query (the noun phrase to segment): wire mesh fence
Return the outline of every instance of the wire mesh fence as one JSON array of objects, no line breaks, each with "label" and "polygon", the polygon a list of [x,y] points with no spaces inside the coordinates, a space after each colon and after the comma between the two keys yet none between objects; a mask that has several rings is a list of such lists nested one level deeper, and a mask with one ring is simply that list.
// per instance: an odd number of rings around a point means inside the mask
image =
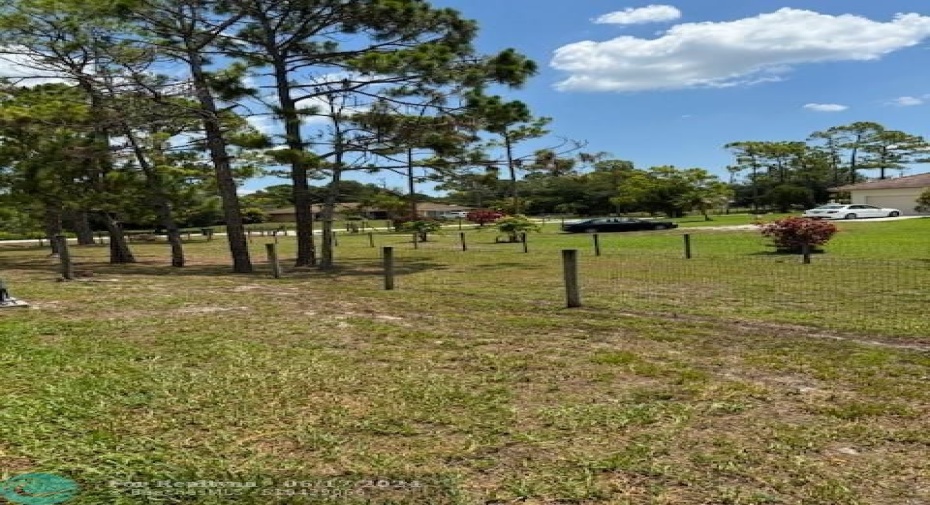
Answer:
[{"label": "wire mesh fence", "polygon": [[579,250],[579,277],[583,306],[615,312],[686,315],[733,322],[793,326],[860,334],[930,337],[930,318],[924,313],[930,305],[930,236],[912,237],[889,255],[888,245],[870,247],[855,242],[839,250],[811,255],[809,265],[798,255],[776,254],[761,237],[748,233],[718,232],[591,235],[530,234],[525,241],[512,242],[490,230],[461,234],[455,230],[422,242],[411,234],[356,235],[342,237],[339,252],[345,260],[366,261],[375,276],[380,274],[382,247],[393,247],[397,290],[415,290],[454,302],[456,297],[480,297],[489,303],[555,307],[565,305],[565,288],[560,250]]}]

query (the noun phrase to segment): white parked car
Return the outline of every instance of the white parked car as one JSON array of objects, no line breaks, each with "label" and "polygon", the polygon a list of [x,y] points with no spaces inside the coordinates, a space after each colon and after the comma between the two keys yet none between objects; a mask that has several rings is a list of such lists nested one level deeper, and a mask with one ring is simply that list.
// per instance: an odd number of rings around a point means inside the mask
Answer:
[{"label": "white parked car", "polygon": [[828,204],[812,209],[806,210],[803,215],[807,217],[825,219],[849,219],[866,218],[889,217],[896,217],[901,215],[901,211],[897,209],[887,208],[881,208],[869,205],[861,204]]},{"label": "white parked car", "polygon": [[451,212],[447,212],[443,213],[440,217],[447,219],[455,219],[462,218],[462,219],[466,218],[469,213],[468,211],[453,211]]}]

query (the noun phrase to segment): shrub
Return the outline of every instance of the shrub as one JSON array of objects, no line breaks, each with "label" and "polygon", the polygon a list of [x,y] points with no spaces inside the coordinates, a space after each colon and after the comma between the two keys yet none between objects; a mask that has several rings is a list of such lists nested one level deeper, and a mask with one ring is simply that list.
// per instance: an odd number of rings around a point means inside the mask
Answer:
[{"label": "shrub", "polygon": [[927,189],[919,196],[915,210],[919,212],[930,212],[930,189]]},{"label": "shrub", "polygon": [[495,224],[498,230],[502,233],[506,233],[510,242],[520,242],[520,233],[525,233],[531,231],[540,231],[540,226],[530,220],[525,216],[519,215],[499,219]]},{"label": "shrub", "polygon": [[438,232],[440,231],[442,226],[439,221],[430,219],[422,219],[420,220],[403,222],[403,230],[416,233],[420,242],[426,242],[428,239],[428,234]]},{"label": "shrub", "polygon": [[466,219],[483,227],[487,224],[495,222],[505,216],[504,214],[498,211],[490,210],[473,210],[466,215]]},{"label": "shrub", "polygon": [[781,252],[790,252],[797,253],[802,251],[803,245],[807,244],[812,250],[827,243],[838,230],[834,224],[828,221],[794,216],[781,219],[768,223],[760,225],[762,235],[771,239],[777,249]]}]

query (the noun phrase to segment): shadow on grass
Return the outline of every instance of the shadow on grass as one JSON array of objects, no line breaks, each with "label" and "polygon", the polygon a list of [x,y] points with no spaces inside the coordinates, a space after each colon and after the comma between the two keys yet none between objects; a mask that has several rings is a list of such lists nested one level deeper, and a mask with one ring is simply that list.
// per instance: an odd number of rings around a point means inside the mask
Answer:
[{"label": "shadow on grass", "polygon": [[523,270],[537,270],[542,268],[542,265],[533,263],[515,262],[498,262],[494,263],[483,263],[473,265],[477,268],[485,270],[517,268]]},{"label": "shadow on grass", "polygon": [[[203,276],[258,279],[272,277],[272,272],[270,265],[262,261],[253,262],[254,272],[246,274],[233,273],[230,264],[201,263],[193,262],[182,268],[174,268],[164,260],[140,260],[135,263],[121,264],[112,264],[102,261],[84,261],[74,264],[76,277],[125,276],[170,276],[199,277]],[[379,260],[344,260],[326,270],[315,267],[292,268],[293,258],[281,260],[283,278],[290,279],[313,278],[368,277],[383,275],[383,263]],[[0,262],[0,268],[39,272],[43,272],[56,276],[60,276],[60,267],[56,259],[31,257],[25,258],[3,258]],[[445,264],[426,260],[412,259],[404,259],[396,262],[394,272],[397,277],[432,270],[443,270],[449,267]]]},{"label": "shadow on grass", "polygon": [[[799,252],[790,252],[784,251],[770,250],[768,251],[758,251],[750,253],[746,253],[747,256],[779,257],[785,258],[796,257],[800,258],[804,255]],[[819,255],[827,254],[827,251],[823,250],[813,250],[809,253],[814,256]]]}]

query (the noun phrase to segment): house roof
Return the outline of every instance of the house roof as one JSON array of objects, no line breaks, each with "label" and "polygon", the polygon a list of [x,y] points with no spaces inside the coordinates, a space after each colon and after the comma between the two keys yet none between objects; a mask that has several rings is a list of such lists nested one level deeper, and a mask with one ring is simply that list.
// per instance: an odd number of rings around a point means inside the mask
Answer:
[{"label": "house roof", "polygon": [[889,179],[885,179],[833,188],[832,191],[845,192],[859,190],[898,189],[906,189],[930,187],[930,173],[923,173],[910,176]]}]

